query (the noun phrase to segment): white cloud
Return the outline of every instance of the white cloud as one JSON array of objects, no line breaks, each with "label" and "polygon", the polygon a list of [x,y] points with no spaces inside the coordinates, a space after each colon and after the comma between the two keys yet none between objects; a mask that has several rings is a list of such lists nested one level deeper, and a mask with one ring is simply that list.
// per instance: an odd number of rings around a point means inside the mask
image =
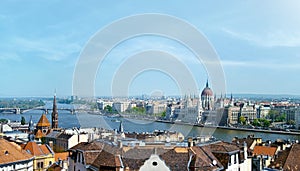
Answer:
[{"label": "white cloud", "polygon": [[300,32],[295,31],[291,31],[275,30],[262,33],[252,34],[254,33],[240,32],[236,31],[226,28],[222,28],[222,31],[226,33],[235,38],[247,41],[255,44],[259,46],[268,47],[274,47],[278,46],[287,47],[293,47],[300,46]]},{"label": "white cloud", "polygon": [[48,60],[55,61],[60,61],[65,59],[69,57],[72,53],[77,53],[81,50],[81,46],[79,44],[75,43],[70,43],[66,41],[64,37],[59,37],[40,39],[31,39],[20,37],[18,37],[13,40],[17,48],[18,47],[21,52],[32,53],[34,57],[35,56],[43,58]]},{"label": "white cloud", "polygon": [[222,66],[227,67],[243,67],[260,68],[278,69],[299,69],[300,67],[300,63],[277,63],[273,61],[247,61],[229,60],[222,60],[221,62]]}]

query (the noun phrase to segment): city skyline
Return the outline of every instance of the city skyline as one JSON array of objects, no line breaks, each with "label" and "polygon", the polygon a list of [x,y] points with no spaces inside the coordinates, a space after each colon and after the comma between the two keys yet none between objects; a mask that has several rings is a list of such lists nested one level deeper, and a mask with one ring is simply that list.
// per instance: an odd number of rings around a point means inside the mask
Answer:
[{"label": "city skyline", "polygon": [[[300,95],[299,81],[297,77],[300,73],[300,35],[298,18],[299,14],[298,9],[300,3],[295,1],[282,2],[278,1],[250,1],[242,2],[230,1],[225,3],[221,2],[217,5],[211,2],[206,3],[195,1],[182,2],[178,1],[162,1],[141,2],[137,1],[107,2],[94,1],[90,4],[78,2],[63,1],[21,3],[17,1],[2,1],[0,7],[0,20],[2,24],[0,28],[0,36],[2,40],[0,44],[0,65],[1,77],[0,96],[51,96],[55,88],[60,96],[67,96],[72,94],[72,84],[73,74],[77,61],[82,50],[90,38],[97,32],[114,21],[129,16],[146,13],[159,13],[174,16],[186,21],[197,28],[207,39],[215,49],[223,67],[226,83],[226,91],[235,94],[247,93],[252,94],[281,94]],[[198,62],[192,52],[181,44],[163,37],[146,35],[128,40],[120,44],[111,51],[99,67],[95,82],[95,96],[110,96],[110,83],[118,67],[129,57],[144,50],[153,49],[167,52],[174,55],[187,66],[193,75],[200,92],[205,85],[207,78],[211,81],[202,64]],[[175,95],[179,94],[178,86],[175,81],[166,74],[158,71],[149,71],[137,75],[132,82],[129,89],[130,95],[147,94],[161,92],[165,95]],[[214,89],[214,85],[210,86]]]}]

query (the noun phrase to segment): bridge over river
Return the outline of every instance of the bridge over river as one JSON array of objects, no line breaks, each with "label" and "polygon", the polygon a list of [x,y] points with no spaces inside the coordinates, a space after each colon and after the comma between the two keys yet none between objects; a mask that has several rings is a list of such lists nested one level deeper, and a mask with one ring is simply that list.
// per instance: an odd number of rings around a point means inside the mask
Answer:
[{"label": "bridge over river", "polygon": [[[54,109],[50,108],[47,108],[43,106],[44,107],[38,107],[30,109],[14,108],[0,108],[0,113],[7,113],[16,114],[20,114],[30,111],[35,110],[39,110],[44,111],[45,114],[47,114]],[[77,111],[87,111],[86,109],[82,109],[68,108],[57,108],[57,110],[61,110],[68,111],[72,114],[73,114]]]}]

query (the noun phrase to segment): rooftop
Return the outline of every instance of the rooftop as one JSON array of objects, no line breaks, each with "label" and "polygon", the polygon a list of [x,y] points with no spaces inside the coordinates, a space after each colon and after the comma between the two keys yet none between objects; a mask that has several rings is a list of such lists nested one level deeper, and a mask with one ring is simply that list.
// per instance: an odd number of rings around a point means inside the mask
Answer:
[{"label": "rooftop", "polygon": [[275,156],[277,149],[277,147],[263,146],[255,146],[253,152],[254,155],[258,155],[271,156]]},{"label": "rooftop", "polygon": [[24,161],[28,160],[33,158],[33,156],[25,151],[26,150],[22,150],[22,148],[18,145],[14,143],[8,141],[4,139],[0,138],[0,165],[8,163]]},{"label": "rooftop", "polygon": [[32,141],[28,142],[28,143],[24,145],[23,149],[27,151],[31,154],[35,156],[40,156],[52,154],[52,152],[48,146],[44,144],[39,144],[39,145],[35,142]]},{"label": "rooftop", "polygon": [[42,114],[41,118],[40,119],[37,124],[38,127],[50,127],[50,123],[45,114]]}]

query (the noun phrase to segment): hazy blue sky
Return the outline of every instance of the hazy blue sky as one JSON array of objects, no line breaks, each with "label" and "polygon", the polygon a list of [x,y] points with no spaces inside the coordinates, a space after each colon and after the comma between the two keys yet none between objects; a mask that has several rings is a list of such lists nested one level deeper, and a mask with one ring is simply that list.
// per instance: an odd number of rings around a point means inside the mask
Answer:
[{"label": "hazy blue sky", "polygon": [[[222,63],[226,79],[227,92],[240,93],[291,94],[300,94],[300,5],[300,1],[258,1],[191,1],[157,0],[145,1],[139,0],[121,1],[75,1],[67,0],[63,1],[53,0],[49,1],[31,0],[27,1],[15,0],[2,0],[0,4],[0,71],[1,75],[0,90],[0,96],[51,96],[56,88],[58,96],[72,95],[72,82],[74,69],[82,48],[95,33],[105,26],[118,19],[131,15],[147,13],[160,13],[175,16],[184,20],[193,25],[206,36],[216,50]],[[202,65],[192,60],[186,60],[185,55],[193,55],[189,51],[177,43],[162,37],[145,36],[127,41],[113,49],[99,68],[97,77],[95,81],[96,89],[96,95],[110,95],[110,80],[120,64],[129,56],[140,50],[149,49],[157,49],[170,52],[182,59],[194,74],[200,89],[204,87],[207,77]],[[132,94],[149,93],[162,90],[166,95],[179,93],[175,83],[167,75],[154,71],[150,71],[135,77],[129,90]]]}]

